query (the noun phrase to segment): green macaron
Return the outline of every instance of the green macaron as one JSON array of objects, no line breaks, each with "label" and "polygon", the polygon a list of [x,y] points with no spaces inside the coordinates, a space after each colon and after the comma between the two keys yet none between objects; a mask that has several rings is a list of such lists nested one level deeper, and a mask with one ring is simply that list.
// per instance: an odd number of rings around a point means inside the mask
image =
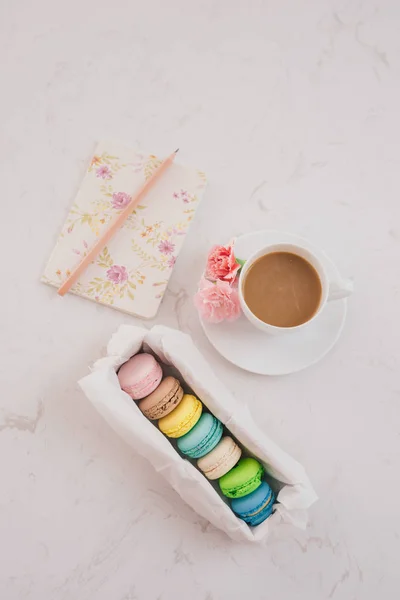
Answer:
[{"label": "green macaron", "polygon": [[251,493],[259,487],[261,483],[264,470],[263,466],[256,460],[253,458],[249,457],[247,458],[242,458],[229,472],[219,479],[219,483],[221,491],[227,498],[239,498]]}]

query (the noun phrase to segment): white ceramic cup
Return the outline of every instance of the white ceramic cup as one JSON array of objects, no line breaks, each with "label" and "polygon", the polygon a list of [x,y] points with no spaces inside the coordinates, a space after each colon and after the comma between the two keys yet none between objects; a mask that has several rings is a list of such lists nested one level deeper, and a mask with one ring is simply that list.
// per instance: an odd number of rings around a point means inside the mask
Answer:
[{"label": "white ceramic cup", "polygon": [[[333,281],[329,281],[326,271],[323,265],[316,255],[309,250],[301,246],[288,243],[281,243],[266,246],[251,255],[242,268],[240,274],[238,286],[238,290],[240,302],[243,312],[249,321],[259,329],[269,334],[276,335],[296,331],[307,326],[318,317],[327,302],[343,298],[349,296],[353,290],[353,281],[341,279]],[[320,279],[322,290],[320,302],[318,308],[313,316],[306,322],[294,327],[281,327],[268,324],[256,317],[247,305],[244,299],[243,288],[247,273],[256,260],[265,255],[277,252],[288,252],[300,256],[309,262],[315,269]]]}]

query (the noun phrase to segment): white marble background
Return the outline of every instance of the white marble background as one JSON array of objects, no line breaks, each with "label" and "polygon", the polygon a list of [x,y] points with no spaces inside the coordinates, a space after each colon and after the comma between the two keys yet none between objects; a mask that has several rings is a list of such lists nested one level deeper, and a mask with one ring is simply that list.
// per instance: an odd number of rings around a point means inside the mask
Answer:
[{"label": "white marble background", "polygon": [[[398,0],[209,0],[205,1],[103,0],[2,0],[0,7],[1,328],[0,473],[0,599],[4,600],[242,600],[250,596],[256,600],[369,600],[398,598],[400,542],[399,492],[400,442],[399,319],[400,193],[400,5]],[[180,257],[157,321],[189,331],[232,392],[246,403],[271,437],[304,463],[320,496],[306,533],[283,526],[266,548],[232,543],[188,508],[152,469],[109,430],[75,386],[119,323],[136,321],[73,296],[62,299],[38,281],[96,140],[105,137],[120,139],[162,155],[180,146],[181,160],[206,169],[211,184]],[[283,229],[306,235],[333,256],[345,275],[355,274],[357,286],[341,341],[322,363],[300,374],[272,380],[236,370],[216,354],[204,337],[190,300],[210,244],[259,227]]]}]

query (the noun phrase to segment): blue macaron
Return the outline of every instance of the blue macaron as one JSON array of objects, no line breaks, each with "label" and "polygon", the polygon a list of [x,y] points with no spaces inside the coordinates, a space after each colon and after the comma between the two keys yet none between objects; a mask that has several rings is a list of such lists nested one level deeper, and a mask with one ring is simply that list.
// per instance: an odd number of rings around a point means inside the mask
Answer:
[{"label": "blue macaron", "polygon": [[231,505],[232,510],[243,520],[251,526],[255,526],[260,524],[270,516],[273,510],[273,506],[275,499],[275,495],[269,485],[264,480],[257,489],[248,495],[238,498],[232,500]]},{"label": "blue macaron", "polygon": [[209,413],[204,413],[192,429],[186,434],[177,440],[177,444],[180,451],[191,458],[199,458],[204,456],[212,450],[218,443],[222,437],[223,429],[222,423],[215,417]]}]

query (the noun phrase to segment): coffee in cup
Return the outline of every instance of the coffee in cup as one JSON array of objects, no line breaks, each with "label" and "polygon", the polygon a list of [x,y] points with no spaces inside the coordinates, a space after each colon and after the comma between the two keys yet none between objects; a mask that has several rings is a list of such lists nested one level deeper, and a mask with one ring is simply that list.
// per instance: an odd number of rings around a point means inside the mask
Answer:
[{"label": "coffee in cup", "polygon": [[243,294],[244,300],[251,312],[259,319],[265,323],[278,327],[296,327],[310,320],[316,313],[320,304],[322,295],[322,284],[316,269],[304,258],[291,252],[278,251],[266,254],[258,258],[250,267],[243,282]]},{"label": "coffee in cup", "polygon": [[333,281],[329,278],[325,266],[316,253],[307,247],[289,243],[279,243],[265,246],[257,251],[248,258],[240,271],[238,290],[240,303],[245,317],[257,328],[272,335],[276,335],[299,330],[313,322],[323,310],[327,302],[347,297],[352,293],[353,283],[349,280],[344,280],[337,274]]}]

